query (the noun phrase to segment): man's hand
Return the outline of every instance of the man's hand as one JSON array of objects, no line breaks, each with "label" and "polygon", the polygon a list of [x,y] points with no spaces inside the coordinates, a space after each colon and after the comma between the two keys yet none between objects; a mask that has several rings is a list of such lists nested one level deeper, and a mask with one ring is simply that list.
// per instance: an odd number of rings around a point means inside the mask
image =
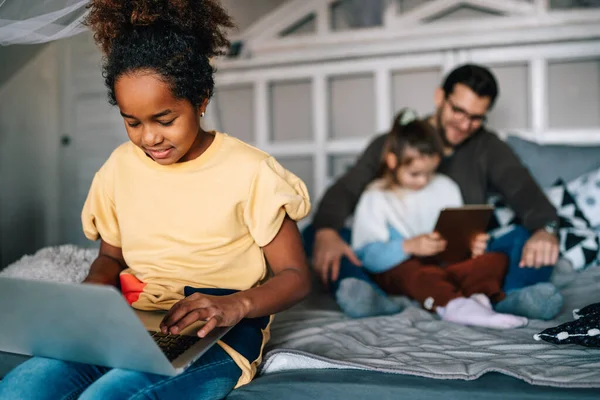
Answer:
[{"label": "man's hand", "polygon": [[545,266],[552,266],[556,264],[559,252],[558,241],[557,237],[541,229],[535,232],[524,245],[522,253],[522,258],[519,267],[530,267],[539,268]]},{"label": "man's hand", "polygon": [[421,235],[408,239],[403,242],[403,249],[406,254],[409,254],[422,257],[433,256],[445,250],[447,243],[438,232],[433,232],[433,233]]},{"label": "man's hand", "polygon": [[313,265],[315,270],[321,277],[322,282],[326,285],[330,280],[335,281],[339,278],[340,263],[341,257],[346,256],[354,265],[361,266],[361,263],[351,248],[340,236],[335,230],[328,228],[324,228],[317,231],[315,237],[315,241],[313,253]]},{"label": "man's hand", "polygon": [[481,233],[474,236],[472,243],[471,248],[472,257],[475,258],[480,256],[484,254],[490,237],[487,233]]},{"label": "man's hand", "polygon": [[226,327],[235,325],[249,313],[251,307],[249,303],[245,301],[241,294],[237,294],[226,296],[212,296],[194,293],[175,304],[164,317],[160,325],[161,333],[179,334],[184,329],[193,323],[199,321],[206,321],[206,323],[197,333],[200,338],[204,337],[216,327]]}]

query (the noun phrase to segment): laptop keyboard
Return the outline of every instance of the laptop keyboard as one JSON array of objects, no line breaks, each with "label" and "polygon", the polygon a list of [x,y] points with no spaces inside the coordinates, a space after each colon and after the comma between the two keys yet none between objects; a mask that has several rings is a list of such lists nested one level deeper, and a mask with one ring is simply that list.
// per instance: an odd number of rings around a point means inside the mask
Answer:
[{"label": "laptop keyboard", "polygon": [[167,357],[169,361],[173,361],[193,345],[201,339],[196,336],[165,334],[154,331],[149,331],[150,334],[160,348]]}]

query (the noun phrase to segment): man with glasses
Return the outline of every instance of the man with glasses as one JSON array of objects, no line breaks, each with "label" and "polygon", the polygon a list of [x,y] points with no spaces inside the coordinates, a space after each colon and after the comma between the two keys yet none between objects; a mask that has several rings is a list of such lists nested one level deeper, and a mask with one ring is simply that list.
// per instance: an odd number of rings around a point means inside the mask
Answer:
[{"label": "man with glasses", "polygon": [[[498,311],[526,316],[532,318],[550,319],[561,309],[562,298],[554,286],[547,282],[558,257],[558,242],[556,234],[558,217],[555,209],[530,174],[507,144],[485,128],[486,116],[496,101],[498,90],[496,79],[488,69],[478,65],[469,64],[460,66],[449,73],[442,86],[436,90],[434,97],[436,112],[427,118],[428,122],[437,129],[445,145],[445,157],[438,170],[459,184],[465,204],[485,204],[491,192],[499,193],[520,218],[523,225],[505,236],[492,241],[487,249],[508,252],[515,260],[515,251],[523,253],[510,267],[505,282],[504,290],[510,295],[496,306]],[[340,235],[346,219],[352,214],[361,194],[377,174],[386,134],[375,138],[350,170],[331,186],[321,200],[311,228],[304,237],[308,245],[314,240],[312,256],[314,268],[325,283],[333,283],[333,291],[339,290],[338,281],[347,276],[364,273],[357,270],[360,262],[348,244]],[[397,310],[387,299],[375,299],[381,303],[378,309]],[[336,295],[343,309],[343,299]],[[347,293],[352,297],[359,293]],[[370,314],[368,306],[364,314]]]}]

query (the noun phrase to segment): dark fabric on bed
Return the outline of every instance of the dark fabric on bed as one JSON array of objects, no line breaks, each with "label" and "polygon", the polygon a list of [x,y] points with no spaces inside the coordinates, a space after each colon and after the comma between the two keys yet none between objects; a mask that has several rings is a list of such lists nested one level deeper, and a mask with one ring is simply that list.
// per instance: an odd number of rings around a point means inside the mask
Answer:
[{"label": "dark fabric on bed", "polygon": [[0,380],[14,368],[25,361],[30,358],[27,356],[19,355],[11,353],[8,353],[0,351]]},{"label": "dark fabric on bed", "polygon": [[555,327],[547,328],[535,336],[536,340],[544,340],[551,343],[558,344],[576,344],[588,347],[600,348],[600,303],[595,303],[585,307],[580,310],[574,310],[573,314],[576,320],[563,323]]},{"label": "dark fabric on bed", "polygon": [[375,372],[354,370],[297,370],[258,377],[251,383],[233,391],[226,399],[231,400],[261,399],[293,400],[308,399],[312,400],[321,399],[335,400],[358,399],[396,400],[400,399],[421,400],[535,400],[574,399],[583,400],[600,398],[600,389],[569,389],[535,386],[501,374],[491,373],[473,381],[451,380],[441,380],[396,374],[387,374]]}]

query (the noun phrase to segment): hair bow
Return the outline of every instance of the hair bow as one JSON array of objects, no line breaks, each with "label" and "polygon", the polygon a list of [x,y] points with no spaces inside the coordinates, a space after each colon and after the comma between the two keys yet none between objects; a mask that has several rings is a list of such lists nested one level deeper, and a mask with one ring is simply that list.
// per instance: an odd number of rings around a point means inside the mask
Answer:
[{"label": "hair bow", "polygon": [[399,122],[401,126],[407,125],[408,124],[418,119],[418,116],[415,110],[411,109],[405,109],[403,112]]}]

